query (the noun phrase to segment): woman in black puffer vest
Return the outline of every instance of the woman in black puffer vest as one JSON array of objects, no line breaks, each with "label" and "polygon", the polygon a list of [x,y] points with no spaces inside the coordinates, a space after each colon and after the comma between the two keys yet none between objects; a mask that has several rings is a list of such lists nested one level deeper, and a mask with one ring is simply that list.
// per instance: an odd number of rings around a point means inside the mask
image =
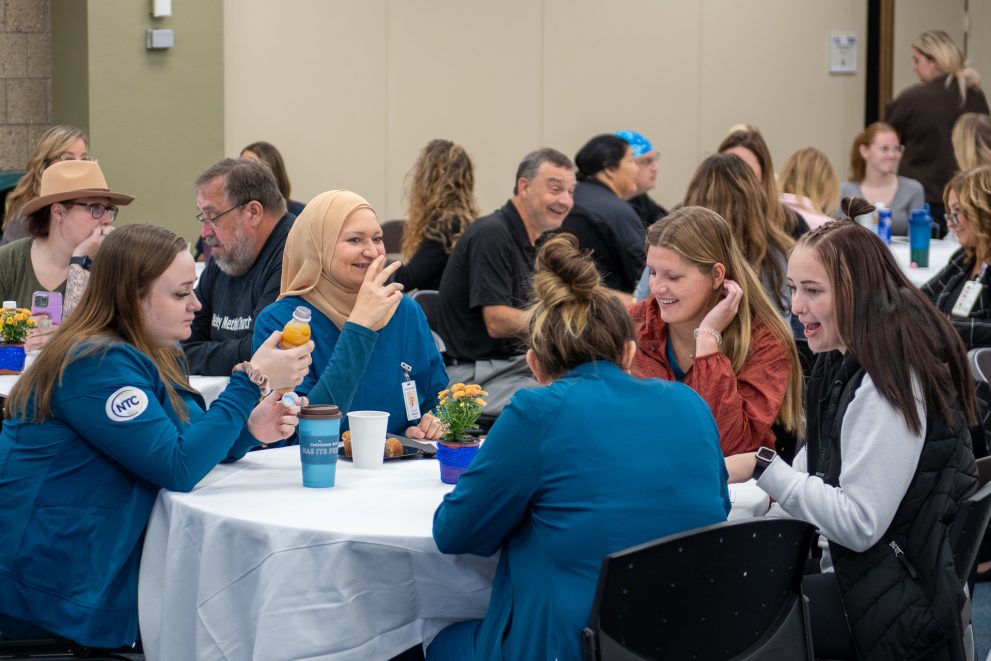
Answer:
[{"label": "woman in black puffer vest", "polygon": [[[774,509],[814,523],[820,530],[821,572],[807,576],[802,587],[809,599],[816,656],[838,659],[954,659],[961,654],[960,602],[963,587],[956,576],[947,533],[959,503],[978,488],[968,425],[974,422],[974,390],[959,334],[919,290],[907,280],[885,245],[869,231],[848,220],[830,222],[802,237],[789,259],[788,280],[793,289],[792,311],[803,324],[810,348],[818,354],[807,396],[807,435],[791,467],[778,458],[740,455],[726,459],[732,482],[756,476],[759,484],[776,502]],[[844,201],[844,208],[851,218],[874,209],[863,200]]]}]

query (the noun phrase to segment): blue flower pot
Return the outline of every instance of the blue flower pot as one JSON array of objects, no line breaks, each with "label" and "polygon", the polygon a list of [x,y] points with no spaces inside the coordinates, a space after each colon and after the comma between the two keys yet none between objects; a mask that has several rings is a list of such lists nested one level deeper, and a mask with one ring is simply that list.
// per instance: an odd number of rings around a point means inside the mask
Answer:
[{"label": "blue flower pot", "polygon": [[0,344],[0,374],[20,374],[23,370],[25,366],[26,355],[25,346],[22,344]]},{"label": "blue flower pot", "polygon": [[437,446],[436,458],[440,465],[441,482],[448,484],[456,484],[464,471],[469,467],[479,448],[479,441],[468,443],[451,443],[440,441]]}]

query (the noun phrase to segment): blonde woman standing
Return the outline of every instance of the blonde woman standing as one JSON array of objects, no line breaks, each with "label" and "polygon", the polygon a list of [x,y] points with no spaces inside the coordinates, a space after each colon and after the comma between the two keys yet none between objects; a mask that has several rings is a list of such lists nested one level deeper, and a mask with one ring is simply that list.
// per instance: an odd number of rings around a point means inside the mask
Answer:
[{"label": "blonde woman standing", "polygon": [[966,64],[963,53],[946,32],[939,30],[924,31],[912,43],[913,68],[921,83],[908,88],[891,101],[885,111],[884,120],[900,134],[905,148],[898,174],[918,180],[925,189],[925,201],[930,204],[932,217],[939,223],[944,234],[946,228],[943,216],[945,210],[942,200],[943,188],[957,168],[951,141],[952,126],[962,114],[970,112],[989,113],[989,106],[980,85],[980,74]]}]

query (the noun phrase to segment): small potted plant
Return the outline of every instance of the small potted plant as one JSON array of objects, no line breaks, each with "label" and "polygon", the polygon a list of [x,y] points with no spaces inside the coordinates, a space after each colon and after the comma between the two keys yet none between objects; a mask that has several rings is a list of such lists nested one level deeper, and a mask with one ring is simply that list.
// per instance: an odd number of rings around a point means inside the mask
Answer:
[{"label": "small potted plant", "polygon": [[488,395],[478,384],[470,384],[456,383],[448,390],[441,391],[438,395],[439,401],[435,414],[444,426],[444,433],[438,444],[436,457],[440,464],[441,481],[448,484],[456,484],[460,476],[468,467],[477,452],[480,441],[468,435],[468,431],[474,429],[478,419],[486,402],[481,398]]},{"label": "small potted plant", "polygon": [[11,307],[5,307],[0,312],[0,365],[0,374],[20,374],[24,369],[26,354],[24,345],[29,329],[34,328],[35,324],[28,309]]}]

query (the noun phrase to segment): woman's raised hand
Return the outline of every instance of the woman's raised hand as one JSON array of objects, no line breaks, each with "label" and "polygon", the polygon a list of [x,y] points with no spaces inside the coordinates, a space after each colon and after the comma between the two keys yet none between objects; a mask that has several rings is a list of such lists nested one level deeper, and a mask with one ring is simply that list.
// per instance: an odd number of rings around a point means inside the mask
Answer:
[{"label": "woman's raised hand", "polygon": [[114,230],[113,225],[101,225],[94,228],[91,233],[76,246],[73,251],[73,256],[88,256],[92,258],[98,253],[103,241],[108,234]]},{"label": "woman's raised hand", "polygon": [[737,315],[743,292],[739,284],[732,280],[726,279],[723,283],[723,296],[717,303],[705,316],[699,326],[709,328],[722,333]]},{"label": "woman's raised hand", "polygon": [[250,360],[251,364],[269,379],[269,383],[272,388],[288,388],[297,386],[307,374],[312,360],[311,353],[314,347],[314,342],[310,341],[298,347],[284,350],[277,347],[282,337],[282,331],[274,331],[270,336],[255,352]]},{"label": "woman's raised hand", "polygon": [[385,256],[380,255],[371,264],[367,270],[362,284],[359,290],[356,301],[348,320],[364,327],[374,329],[377,323],[393,308],[397,305],[402,296],[403,287],[402,283],[387,283],[388,280],[399,267],[401,263],[397,261],[385,267]]}]

